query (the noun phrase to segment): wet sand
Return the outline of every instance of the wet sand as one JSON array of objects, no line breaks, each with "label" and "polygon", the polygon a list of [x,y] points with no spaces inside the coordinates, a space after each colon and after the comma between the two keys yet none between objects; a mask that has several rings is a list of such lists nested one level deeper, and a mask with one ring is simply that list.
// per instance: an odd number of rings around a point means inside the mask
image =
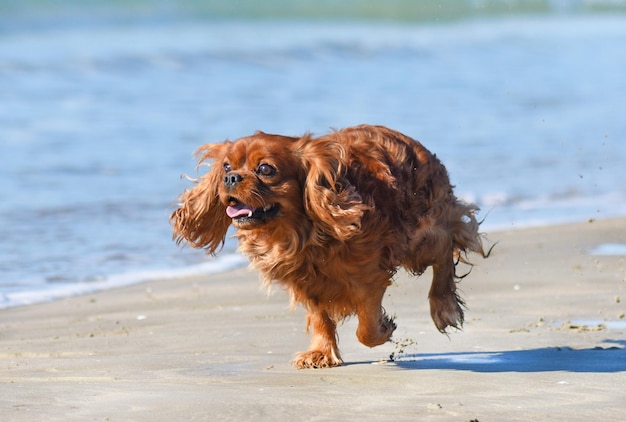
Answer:
[{"label": "wet sand", "polygon": [[10,421],[79,421],[264,420],[439,420],[443,421],[622,420],[626,411],[624,388],[626,384],[626,275],[624,256],[592,256],[589,251],[601,244],[626,242],[626,218],[557,226],[489,233],[490,240],[499,242],[489,260],[480,260],[460,286],[468,306],[464,331],[441,335],[430,320],[427,301],[430,272],[417,279],[400,271],[383,304],[399,325],[392,342],[369,350],[355,339],[356,319],[349,320],[338,329],[344,366],[320,370],[297,370],[290,365],[291,356],[308,345],[302,308],[290,313],[286,294],[278,288],[269,296],[259,286],[257,274],[242,269],[208,277],[153,281],[129,287],[41,304],[0,311],[0,419]]}]

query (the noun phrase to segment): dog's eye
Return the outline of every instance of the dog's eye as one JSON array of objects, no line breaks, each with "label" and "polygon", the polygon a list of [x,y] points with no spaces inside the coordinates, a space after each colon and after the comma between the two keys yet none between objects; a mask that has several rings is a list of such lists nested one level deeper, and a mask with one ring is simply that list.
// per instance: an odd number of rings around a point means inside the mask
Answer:
[{"label": "dog's eye", "polygon": [[276,171],[276,170],[273,166],[263,163],[265,164],[260,164],[257,169],[257,174],[264,176],[268,176],[267,177],[275,175]]},{"label": "dog's eye", "polygon": [[229,163],[225,163],[224,162],[223,167],[226,172],[229,172],[231,169],[231,165]]}]

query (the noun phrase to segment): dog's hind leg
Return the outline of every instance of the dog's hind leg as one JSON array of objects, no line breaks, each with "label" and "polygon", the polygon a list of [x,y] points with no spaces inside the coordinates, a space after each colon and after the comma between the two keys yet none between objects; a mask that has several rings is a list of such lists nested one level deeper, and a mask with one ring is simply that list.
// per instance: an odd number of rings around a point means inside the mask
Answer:
[{"label": "dog's hind leg", "polygon": [[457,282],[465,276],[457,277],[454,266],[460,261],[470,265],[465,256],[468,252],[473,252],[485,258],[489,256],[493,245],[486,253],[483,247],[481,236],[478,231],[480,224],[475,218],[476,206],[457,201],[451,209],[445,229],[437,228],[433,230],[431,240],[434,252],[432,264],[433,272],[433,279],[429,295],[431,314],[434,323],[441,332],[445,332],[447,327],[461,328],[464,321],[464,302],[457,293]]},{"label": "dog's hind leg", "polygon": [[336,322],[329,316],[327,312],[319,310],[309,310],[307,316],[307,330],[312,329],[312,335],[311,343],[307,351],[297,353],[292,362],[298,369],[311,368],[323,368],[337,366],[341,364],[342,362],[337,343]]},{"label": "dog's hind leg", "polygon": [[433,277],[428,297],[430,304],[431,316],[438,330],[445,333],[447,327],[461,328],[464,321],[464,315],[463,310],[464,302],[458,295],[456,291],[455,262],[455,245],[453,236],[448,229],[431,223],[420,230],[415,237],[418,241],[412,245],[412,251],[407,259],[403,264],[412,274],[421,275],[431,265],[433,272]]},{"label": "dog's hind leg", "polygon": [[440,240],[445,243],[438,248],[440,252],[437,256],[432,266],[433,272],[433,279],[429,293],[429,297],[431,316],[438,330],[445,333],[447,327],[461,328],[464,322],[463,301],[458,295],[456,291],[455,266],[452,242],[445,235]]}]

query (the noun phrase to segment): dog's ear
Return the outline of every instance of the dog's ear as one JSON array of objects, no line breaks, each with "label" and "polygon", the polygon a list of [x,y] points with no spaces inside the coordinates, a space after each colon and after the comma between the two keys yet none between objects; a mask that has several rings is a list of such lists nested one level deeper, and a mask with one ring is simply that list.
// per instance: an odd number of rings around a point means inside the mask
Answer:
[{"label": "dog's ear", "polygon": [[316,226],[317,231],[316,235],[331,236],[340,240],[348,239],[360,231],[362,215],[369,207],[363,203],[361,197],[345,176],[345,150],[339,143],[327,138],[312,139],[310,135],[306,135],[296,142],[297,154],[301,160],[304,171],[304,205],[306,213]]},{"label": "dog's ear", "polygon": [[173,226],[173,237],[178,244],[185,242],[196,248],[204,248],[208,253],[213,255],[224,243],[227,230],[232,220],[226,214],[225,206],[220,202],[218,192],[219,184],[223,182],[223,174],[222,163],[227,144],[209,144],[201,146],[196,152],[198,159],[198,167],[206,164],[206,160],[213,160],[210,170],[205,174],[194,180],[195,186],[186,190],[179,198],[180,202],[179,207],[170,215],[170,221]]}]

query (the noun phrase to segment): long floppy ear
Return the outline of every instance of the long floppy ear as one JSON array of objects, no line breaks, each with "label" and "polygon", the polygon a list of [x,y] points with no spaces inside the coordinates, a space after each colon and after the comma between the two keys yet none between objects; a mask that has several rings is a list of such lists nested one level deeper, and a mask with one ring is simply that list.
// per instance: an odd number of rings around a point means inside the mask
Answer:
[{"label": "long floppy ear", "polygon": [[364,212],[370,208],[363,203],[360,195],[345,177],[345,150],[338,142],[325,138],[312,139],[310,135],[306,135],[296,142],[297,153],[302,161],[305,172],[304,187],[304,204],[306,213],[314,223],[317,231],[316,236],[324,237],[330,236],[340,240],[346,240],[358,233],[361,228],[361,219]]},{"label": "long floppy ear", "polygon": [[196,248],[204,248],[209,254],[214,255],[219,248],[223,246],[227,230],[231,220],[226,214],[225,207],[220,201],[218,192],[219,184],[223,182],[221,163],[226,144],[208,144],[200,147],[195,153],[198,158],[198,167],[205,163],[205,160],[212,159],[216,165],[211,166],[210,171],[195,180],[196,185],[192,188],[185,190],[179,198],[180,202],[179,208],[171,214],[170,221],[173,226],[173,237],[178,244],[185,242]]}]

